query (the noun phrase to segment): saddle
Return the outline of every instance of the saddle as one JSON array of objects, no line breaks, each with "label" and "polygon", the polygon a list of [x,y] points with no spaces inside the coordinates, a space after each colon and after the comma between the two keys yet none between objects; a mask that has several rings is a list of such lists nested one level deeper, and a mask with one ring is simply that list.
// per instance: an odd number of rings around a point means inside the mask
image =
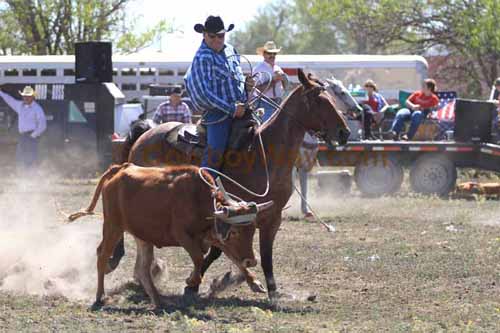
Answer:
[{"label": "saddle", "polygon": [[[187,155],[201,159],[204,150],[207,144],[207,133],[206,126],[199,121],[197,124],[180,124],[171,129],[165,136],[165,140],[177,150],[184,152]],[[243,118],[234,119],[231,128],[227,150],[239,151],[252,148],[253,140],[255,131],[259,124],[250,111],[248,109]]]}]

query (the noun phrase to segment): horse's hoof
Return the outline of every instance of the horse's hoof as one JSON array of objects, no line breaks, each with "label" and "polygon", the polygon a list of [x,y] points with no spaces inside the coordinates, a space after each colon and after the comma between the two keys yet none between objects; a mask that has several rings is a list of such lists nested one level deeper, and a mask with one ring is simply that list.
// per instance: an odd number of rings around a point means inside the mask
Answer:
[{"label": "horse's hoof", "polygon": [[90,308],[91,311],[98,311],[103,307],[104,303],[102,300],[100,301],[98,301],[94,302]]},{"label": "horse's hoof", "polygon": [[184,297],[187,298],[195,298],[199,297],[198,294],[199,290],[199,286],[194,287],[186,286],[184,289]]},{"label": "horse's hoof", "polygon": [[248,284],[251,290],[256,293],[266,293],[266,289],[265,288],[261,282],[257,280],[255,280],[251,282],[248,282]]},{"label": "horse's hoof", "polygon": [[269,291],[268,294],[269,299],[271,302],[275,300],[278,300],[280,297],[280,293],[276,291]]},{"label": "horse's hoof", "polygon": [[281,307],[281,303],[287,300],[292,300],[293,298],[294,297],[285,293],[279,292],[275,290],[276,291],[270,291],[268,292],[269,300],[272,306],[278,311]]}]

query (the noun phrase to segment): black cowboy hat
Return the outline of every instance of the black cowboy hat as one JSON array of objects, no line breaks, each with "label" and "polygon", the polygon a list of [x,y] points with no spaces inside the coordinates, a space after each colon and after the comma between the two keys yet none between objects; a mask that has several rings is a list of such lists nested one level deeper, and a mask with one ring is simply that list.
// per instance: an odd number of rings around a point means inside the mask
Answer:
[{"label": "black cowboy hat", "polygon": [[224,24],[222,20],[219,16],[209,16],[206,20],[204,25],[199,23],[194,26],[194,30],[199,33],[205,33],[203,32],[214,33],[223,33],[231,31],[234,27],[234,24],[230,24],[227,29],[224,26]]}]

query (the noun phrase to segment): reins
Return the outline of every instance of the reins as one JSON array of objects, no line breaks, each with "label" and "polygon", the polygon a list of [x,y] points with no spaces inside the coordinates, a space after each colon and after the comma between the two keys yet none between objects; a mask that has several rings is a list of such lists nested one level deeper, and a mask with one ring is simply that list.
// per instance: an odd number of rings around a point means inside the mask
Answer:
[{"label": "reins", "polygon": [[[257,193],[247,188],[235,180],[223,173],[210,167],[200,167],[198,172],[201,179],[212,189],[216,192],[222,188],[225,195],[241,202],[245,202],[241,198],[223,189],[222,184],[219,179],[219,187],[211,183],[203,176],[203,170],[219,176],[234,184],[236,186],[254,197],[263,198],[268,195],[270,188],[270,178],[267,158],[263,143],[261,130],[257,134],[264,164],[266,175],[266,188],[263,194]],[[241,81],[231,69],[232,79],[239,83],[244,83],[247,99],[245,106],[254,114],[253,105],[258,101],[263,100],[275,108],[275,114],[282,113],[306,131],[309,131],[304,124],[294,116],[288,113],[283,107],[267,96],[263,93],[270,87],[272,80],[269,80],[265,89],[261,92],[254,83],[249,92],[247,89],[247,81]],[[295,190],[311,211],[316,220],[325,227],[328,232],[335,232],[335,227],[323,222],[315,212],[301,193],[293,183]],[[306,98],[315,91],[319,91],[318,95],[327,90],[322,84],[308,89],[302,92],[302,96]],[[253,78],[258,75],[272,75],[269,73],[254,73],[250,62],[245,56],[239,55],[231,55],[228,59],[235,56],[241,57],[248,62]],[[214,210],[216,210],[216,199],[214,195]],[[310,108],[309,103],[305,103],[307,108]],[[252,98],[248,97],[255,94],[256,96]],[[271,117],[268,121],[275,118]],[[318,136],[319,132],[314,134]]]}]

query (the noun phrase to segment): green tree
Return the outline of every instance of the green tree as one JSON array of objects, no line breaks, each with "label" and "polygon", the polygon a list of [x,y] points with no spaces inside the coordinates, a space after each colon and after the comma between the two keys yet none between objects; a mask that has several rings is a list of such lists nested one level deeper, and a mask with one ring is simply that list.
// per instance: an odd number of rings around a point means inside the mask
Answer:
[{"label": "green tree", "polygon": [[398,52],[407,52],[410,47],[409,41],[413,40],[412,26],[418,24],[421,19],[421,13],[425,7],[426,0],[409,0],[405,1],[395,0],[338,0],[334,1],[324,0],[296,0],[296,5],[299,13],[309,13],[316,25],[329,28],[331,34],[338,39],[340,53],[373,54],[382,54]]},{"label": "green tree", "polygon": [[476,97],[486,97],[494,79],[500,75],[500,29],[498,18],[500,11],[500,0],[405,0],[276,0],[260,10],[255,18],[232,36],[231,40],[239,50],[252,53],[267,40],[274,39],[288,53],[330,54],[334,53],[389,54],[411,53],[428,56],[431,62],[439,58],[440,66],[434,66],[431,75],[435,76],[443,82],[452,83],[447,88],[458,89],[461,95]]},{"label": "green tree", "polygon": [[131,22],[124,22],[121,32],[119,34],[119,38],[114,47],[122,53],[132,53],[137,52],[144,48],[151,46],[153,43],[158,42],[162,34],[175,32],[177,30],[172,23],[165,20],[162,20],[154,26],[139,34],[136,33],[130,28],[136,26],[137,18],[136,18]]},{"label": "green tree", "polygon": [[262,46],[267,40],[273,40],[289,52],[292,48],[291,44],[292,40],[290,33],[294,29],[293,24],[293,8],[291,8],[286,0],[277,0],[264,7],[259,9],[256,16],[245,25],[242,29],[238,28],[235,32],[230,34],[230,42],[235,45],[239,53],[254,54],[258,46]]},{"label": "green tree", "polygon": [[0,11],[0,23],[2,27],[0,30],[0,55],[6,55],[11,54],[15,50],[20,53],[24,53],[28,51],[26,47],[26,44],[22,42],[21,38],[21,34],[18,29],[15,28],[17,23],[13,17],[4,11]]},{"label": "green tree", "polygon": [[132,0],[87,0],[83,1],[71,0],[1,0],[0,5],[0,21],[3,27],[9,27],[18,32],[14,34],[7,32],[0,33],[0,47],[4,52],[9,49],[11,54],[23,54],[27,53],[37,55],[60,54],[70,54],[74,52],[74,43],[78,41],[103,40],[116,40],[125,52],[138,49],[149,43],[160,33],[168,31],[166,22],[161,22],[156,26],[139,35],[128,32],[134,29],[134,24],[128,24],[126,33],[121,28],[126,21],[125,13],[126,7]]},{"label": "green tree", "polygon": [[423,17],[414,13],[422,11],[424,0],[410,0],[403,2],[396,0],[296,0],[285,1],[277,0],[260,10],[254,19],[243,29],[235,33],[231,40],[239,49],[248,52],[255,50],[255,46],[262,45],[266,40],[273,39],[285,48],[286,53],[324,54],[335,53],[389,53],[395,50],[400,51],[409,51],[411,44],[406,41],[413,41],[415,34],[410,28]]},{"label": "green tree", "polygon": [[445,74],[452,76],[447,79],[454,79],[468,82],[468,96],[486,97],[492,83],[500,74],[500,27],[498,23],[498,13],[500,13],[500,0],[469,0],[455,1],[435,0],[428,11],[424,13],[423,22],[418,28],[421,36],[420,43],[427,48],[436,48],[454,60],[449,62],[449,66],[445,66]]}]

